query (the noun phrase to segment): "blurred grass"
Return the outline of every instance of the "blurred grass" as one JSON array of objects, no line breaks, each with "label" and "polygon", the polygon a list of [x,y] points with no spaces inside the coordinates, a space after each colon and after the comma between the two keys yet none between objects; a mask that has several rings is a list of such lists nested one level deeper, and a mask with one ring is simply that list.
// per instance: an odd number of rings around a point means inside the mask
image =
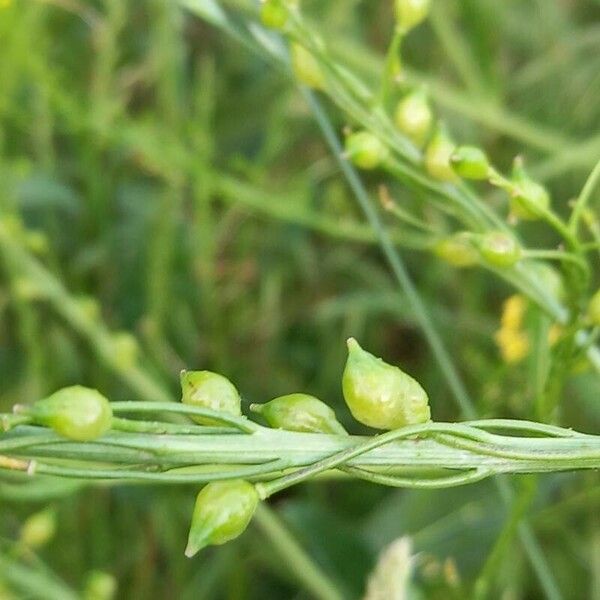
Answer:
[{"label": "blurred grass", "polygon": [[[114,400],[148,396],[148,380],[154,393],[176,398],[179,368],[206,368],[220,371],[235,381],[247,403],[302,389],[326,399],[349,425],[339,386],[347,336],[353,335],[374,352],[402,365],[427,386],[437,420],[459,418],[437,364],[432,359],[408,302],[398,299],[396,288],[306,105],[289,80],[238,44],[166,0],[82,2],[16,0],[0,4],[0,209],[3,217],[18,215],[26,228],[25,249],[64,290],[53,300],[37,293],[23,268],[4,255],[0,293],[0,408],[33,400],[65,384],[93,385]],[[436,1],[434,18],[407,39],[405,60],[414,79],[427,81],[434,101],[459,141],[483,143],[502,167],[520,152],[548,182],[560,208],[576,193],[600,153],[600,5],[591,2],[495,1]],[[187,561],[182,551],[195,490],[125,487],[84,490],[52,501],[58,512],[58,535],[40,555],[72,590],[80,590],[89,571],[100,568],[118,577],[120,598],[308,598],[257,527],[236,543]],[[420,553],[417,577],[430,598],[464,598],[464,589],[449,576],[443,562],[451,559],[465,582],[476,576],[507,515],[487,484],[439,492],[390,491],[360,483],[312,483],[277,499],[275,505],[303,546],[350,598],[359,597],[378,552],[396,536],[411,534]],[[530,364],[502,365],[491,340],[508,287],[479,272],[453,272],[429,256],[405,248],[402,253],[481,415],[530,417],[536,392]],[[597,489],[598,476],[573,474],[542,478],[531,517],[565,598],[600,598],[597,563],[600,499],[584,490]],[[306,1],[306,10],[321,24],[343,61],[374,82],[389,35],[389,2]],[[562,423],[584,430],[599,431],[598,378],[582,373],[569,381]],[[44,503],[44,498],[11,498],[10,481],[0,480],[0,531],[3,562],[23,518]],[[515,544],[500,570],[504,590],[515,598],[538,598],[540,591]],[[251,14],[252,4],[239,0],[224,3],[236,18]],[[584,499],[565,513],[556,510],[578,494]],[[409,202],[409,193],[388,181],[394,196]],[[530,234],[544,244],[546,233],[532,225]],[[71,308],[91,329],[67,318]],[[376,189],[377,177],[366,178],[368,189]],[[344,119],[329,111],[340,130]],[[99,352],[98,330],[107,348]],[[0,583],[7,574],[0,562]]]}]

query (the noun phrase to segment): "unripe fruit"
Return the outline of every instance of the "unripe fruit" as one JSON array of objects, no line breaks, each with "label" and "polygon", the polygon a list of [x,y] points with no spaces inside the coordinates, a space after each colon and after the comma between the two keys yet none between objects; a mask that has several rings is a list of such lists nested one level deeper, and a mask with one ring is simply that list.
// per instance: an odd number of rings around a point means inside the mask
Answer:
[{"label": "unripe fruit", "polygon": [[342,380],[343,394],[347,404],[354,417],[363,424],[380,429],[394,429],[416,424],[424,423],[430,420],[430,411],[427,394],[417,381],[397,367],[392,366],[362,349],[354,338],[349,338],[348,343],[348,358]]},{"label": "unripe fruit", "polygon": [[316,89],[324,89],[325,85],[325,76],[318,61],[311,53],[311,52],[298,43],[291,43],[291,57],[292,69],[298,81],[311,88]]},{"label": "unripe fruit", "polygon": [[544,187],[530,178],[525,171],[523,163],[521,159],[517,157],[514,162],[512,176],[512,183],[514,184],[510,192],[510,203],[511,213],[520,219],[525,220],[535,220],[541,218],[544,212],[549,209],[550,203],[550,198],[548,193]]},{"label": "unripe fruit", "polygon": [[[182,402],[188,405],[203,408],[236,416],[241,416],[241,398],[236,388],[228,379],[221,375],[210,371],[184,371],[180,375],[180,379],[182,391]],[[215,419],[192,415],[192,419],[200,424],[210,426],[222,424]]]},{"label": "unripe fruit", "polygon": [[442,128],[438,128],[431,140],[427,146],[424,159],[427,172],[437,180],[449,182],[453,182],[458,180],[457,175],[449,162],[456,147]]},{"label": "unripe fruit", "polygon": [[481,149],[474,146],[460,146],[455,149],[450,159],[450,162],[454,170],[459,176],[467,179],[482,180],[488,177],[490,170],[490,164],[485,154]]},{"label": "unripe fruit", "polygon": [[23,412],[31,417],[33,422],[49,426],[62,436],[78,441],[87,441],[96,439],[110,429],[112,422],[112,411],[109,401],[96,390],[80,386],[71,386],[59,390],[47,398],[38,401],[30,407],[25,408]]},{"label": "unripe fruit", "polygon": [[433,249],[434,253],[440,258],[455,267],[467,267],[472,266],[478,263],[478,253],[472,242],[472,235],[466,232],[459,232],[437,242]]},{"label": "unripe fruit", "polygon": [[200,492],[197,497],[193,513],[185,555],[190,558],[206,546],[223,544],[239,536],[247,527],[255,511],[259,501],[259,497],[254,485],[244,480],[233,480],[231,481],[218,481],[207,484]]},{"label": "unripe fruit", "polygon": [[348,135],[345,142],[345,151],[346,155],[354,164],[363,169],[369,170],[377,168],[380,164],[386,160],[389,155],[389,150],[378,137],[367,131],[359,131]]},{"label": "unripe fruit", "polygon": [[271,427],[292,431],[337,434],[346,434],[345,428],[336,420],[334,411],[325,403],[313,396],[301,393],[295,393],[276,398],[264,404],[252,404],[249,409],[262,415]]},{"label": "unripe fruit", "polygon": [[485,262],[492,266],[500,268],[507,268],[511,267],[519,261],[523,251],[515,238],[509,234],[502,232],[489,232],[481,236],[477,242],[480,253]]},{"label": "unripe fruit", "polygon": [[429,12],[430,0],[395,0],[395,9],[397,25],[401,31],[406,32],[420,24],[427,16]]},{"label": "unripe fruit", "polygon": [[416,145],[420,147],[425,143],[431,128],[433,116],[425,95],[422,91],[416,91],[403,98],[398,104],[394,113],[394,121],[399,130],[412,140]]}]

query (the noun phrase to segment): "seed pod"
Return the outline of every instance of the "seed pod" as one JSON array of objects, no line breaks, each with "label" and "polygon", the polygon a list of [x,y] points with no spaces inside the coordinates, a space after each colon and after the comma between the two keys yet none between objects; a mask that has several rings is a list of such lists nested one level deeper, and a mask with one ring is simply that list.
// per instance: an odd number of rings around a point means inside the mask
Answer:
[{"label": "seed pod", "polygon": [[110,429],[112,422],[112,411],[109,401],[96,390],[79,385],[63,388],[46,398],[38,401],[30,407],[23,408],[23,412],[31,417],[33,422],[51,427],[59,434],[76,441],[88,441],[96,439]]},{"label": "seed pod", "polygon": [[309,50],[297,43],[291,43],[291,61],[293,71],[298,81],[311,88],[320,90],[325,88],[325,76],[317,59],[313,56]]},{"label": "seed pod", "polygon": [[540,218],[550,205],[550,198],[548,193],[544,187],[530,178],[525,171],[522,159],[518,157],[514,160],[512,175],[512,182],[514,185],[510,193],[510,203],[511,213],[522,220],[535,220]]},{"label": "seed pod", "polygon": [[430,131],[433,119],[432,111],[427,101],[426,95],[421,91],[417,91],[409,94],[400,101],[397,106],[394,113],[394,121],[399,130],[407,136],[419,147],[424,144]]},{"label": "seed pod", "polygon": [[403,32],[407,32],[421,23],[427,16],[429,12],[430,0],[395,0],[395,4],[396,22],[399,29]]},{"label": "seed pod", "polygon": [[203,548],[209,545],[219,545],[238,537],[247,527],[255,511],[259,501],[259,497],[254,485],[244,480],[210,482],[200,492],[197,497],[193,513],[185,555],[190,558]]},{"label": "seed pod", "polygon": [[449,162],[456,147],[442,127],[438,127],[427,147],[425,153],[425,166],[429,174],[436,179],[442,181],[453,182],[458,180],[457,175]]},{"label": "seed pod", "polygon": [[389,155],[389,150],[378,137],[367,131],[359,131],[348,135],[345,142],[345,151],[346,155],[354,164],[363,169],[369,170],[377,168],[380,164],[386,160]]},{"label": "seed pod", "polygon": [[596,326],[600,326],[600,288],[592,297],[588,305],[587,314],[588,318],[592,325]]},{"label": "seed pod", "polygon": [[348,343],[349,354],[342,380],[343,395],[352,414],[361,423],[380,429],[393,429],[426,422],[430,420],[430,411],[427,394],[417,381],[397,367],[387,364],[382,360],[363,350],[355,339],[349,338]]},{"label": "seed pod", "polygon": [[450,162],[454,170],[459,176],[467,179],[482,180],[488,177],[490,170],[490,164],[485,154],[481,149],[474,146],[460,146],[455,149],[450,159]]},{"label": "seed pod", "polygon": [[507,268],[511,267],[519,261],[523,251],[515,238],[509,234],[502,232],[489,232],[481,236],[478,240],[477,244],[482,257],[486,263],[492,266],[500,268]]},{"label": "seed pod", "polygon": [[472,236],[467,232],[459,232],[437,242],[433,249],[434,253],[443,260],[456,267],[467,267],[472,266],[478,263],[478,253],[471,240]]},{"label": "seed pod", "polygon": [[[187,371],[183,370],[180,374],[180,379],[182,391],[182,402],[189,405],[237,416],[241,415],[241,398],[236,388],[228,379],[221,375],[210,371]],[[190,417],[199,424],[211,426],[222,424],[217,420],[199,416]]]},{"label": "seed pod", "polygon": [[263,0],[260,13],[261,20],[264,25],[272,29],[280,30],[284,28],[288,19],[288,10],[286,6],[285,0]]},{"label": "seed pod", "polygon": [[313,396],[301,393],[295,393],[276,398],[264,404],[251,404],[249,409],[262,415],[271,427],[292,431],[337,434],[346,434],[345,428],[336,420],[334,411],[325,403]]}]

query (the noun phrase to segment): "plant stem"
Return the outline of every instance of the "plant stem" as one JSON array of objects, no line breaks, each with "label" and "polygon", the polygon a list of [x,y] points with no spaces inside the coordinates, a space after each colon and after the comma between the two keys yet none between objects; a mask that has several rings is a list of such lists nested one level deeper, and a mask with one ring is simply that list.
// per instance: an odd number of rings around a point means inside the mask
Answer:
[{"label": "plant stem", "polygon": [[285,560],[285,564],[311,595],[320,600],[342,600],[344,595],[333,582],[311,558],[294,538],[277,515],[268,505],[261,503],[257,508],[254,518],[257,526],[269,540],[274,549],[278,552],[281,558]]}]

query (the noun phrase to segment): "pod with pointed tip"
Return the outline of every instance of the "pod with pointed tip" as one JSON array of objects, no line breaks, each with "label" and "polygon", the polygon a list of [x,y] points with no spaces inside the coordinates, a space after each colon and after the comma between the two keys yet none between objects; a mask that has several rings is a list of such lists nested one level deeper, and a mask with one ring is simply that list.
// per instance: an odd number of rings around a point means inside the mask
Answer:
[{"label": "pod with pointed tip", "polygon": [[[180,375],[180,380],[182,391],[182,403],[236,416],[241,416],[241,398],[235,386],[224,376],[210,371],[187,371],[183,370]],[[200,424],[210,426],[222,424],[214,419],[198,416],[192,416],[193,420]]]},{"label": "pod with pointed tip", "polygon": [[513,185],[510,195],[510,203],[511,213],[521,220],[533,220],[540,219],[545,211],[549,210],[550,202],[550,196],[544,187],[530,178],[525,170],[522,159],[518,156],[513,163],[512,180]]},{"label": "pod with pointed tip", "polygon": [[345,143],[345,154],[351,161],[361,169],[370,170],[374,169],[381,165],[389,156],[389,150],[381,140],[376,136],[368,131],[358,131],[347,136]]},{"label": "pod with pointed tip", "polygon": [[394,114],[394,121],[399,130],[412,140],[416,145],[420,147],[425,143],[430,131],[433,119],[433,115],[424,92],[419,90],[409,94],[400,100],[396,107]]},{"label": "pod with pointed tip", "polygon": [[96,439],[110,429],[112,422],[112,410],[109,401],[97,390],[77,385],[63,388],[44,399],[38,401],[30,407],[25,408],[22,412],[31,417],[33,422],[51,427],[54,431],[67,438],[78,441],[88,441]]},{"label": "pod with pointed tip", "polygon": [[424,162],[426,169],[431,176],[440,181],[453,182],[459,180],[455,172],[450,163],[450,159],[456,147],[442,127],[439,125],[427,146],[425,152]]},{"label": "pod with pointed tip", "polygon": [[478,263],[478,256],[477,251],[472,242],[472,235],[468,232],[458,232],[437,242],[433,248],[434,253],[441,259],[455,267],[467,267],[472,266]]},{"label": "pod with pointed tip", "polygon": [[490,165],[486,155],[479,147],[464,145],[456,148],[450,158],[450,162],[457,175],[466,179],[480,180],[485,179],[490,175]]},{"label": "pod with pointed tip", "polygon": [[362,349],[354,338],[349,338],[348,343],[348,357],[342,380],[343,395],[348,406],[354,417],[363,424],[380,429],[394,429],[416,424],[424,423],[430,420],[430,412],[427,393],[416,380],[397,367],[388,364]]},{"label": "pod with pointed tip", "polygon": [[223,544],[239,536],[247,527],[255,511],[259,501],[259,497],[254,485],[244,480],[233,480],[229,481],[218,481],[207,484],[199,493],[195,502],[185,555],[190,558],[206,546]]},{"label": "pod with pointed tip", "polygon": [[325,75],[318,61],[312,53],[303,46],[297,43],[292,43],[290,50],[291,52],[291,62],[293,71],[296,78],[303,84],[313,89],[321,90],[325,88]]},{"label": "pod with pointed tip", "polygon": [[430,0],[395,0],[395,5],[396,23],[400,30],[405,33],[418,25],[428,16],[430,7]]},{"label": "pod with pointed tip", "polygon": [[249,406],[251,410],[263,416],[271,427],[292,431],[337,434],[343,434],[347,433],[341,424],[337,421],[334,411],[326,404],[314,396],[301,393],[294,393],[276,398],[264,404],[253,404]]},{"label": "pod with pointed tip", "polygon": [[522,251],[521,247],[515,238],[510,234],[500,231],[493,231],[482,235],[478,240],[477,244],[484,262],[494,267],[503,268],[508,268],[514,266],[520,259],[522,255]]}]

